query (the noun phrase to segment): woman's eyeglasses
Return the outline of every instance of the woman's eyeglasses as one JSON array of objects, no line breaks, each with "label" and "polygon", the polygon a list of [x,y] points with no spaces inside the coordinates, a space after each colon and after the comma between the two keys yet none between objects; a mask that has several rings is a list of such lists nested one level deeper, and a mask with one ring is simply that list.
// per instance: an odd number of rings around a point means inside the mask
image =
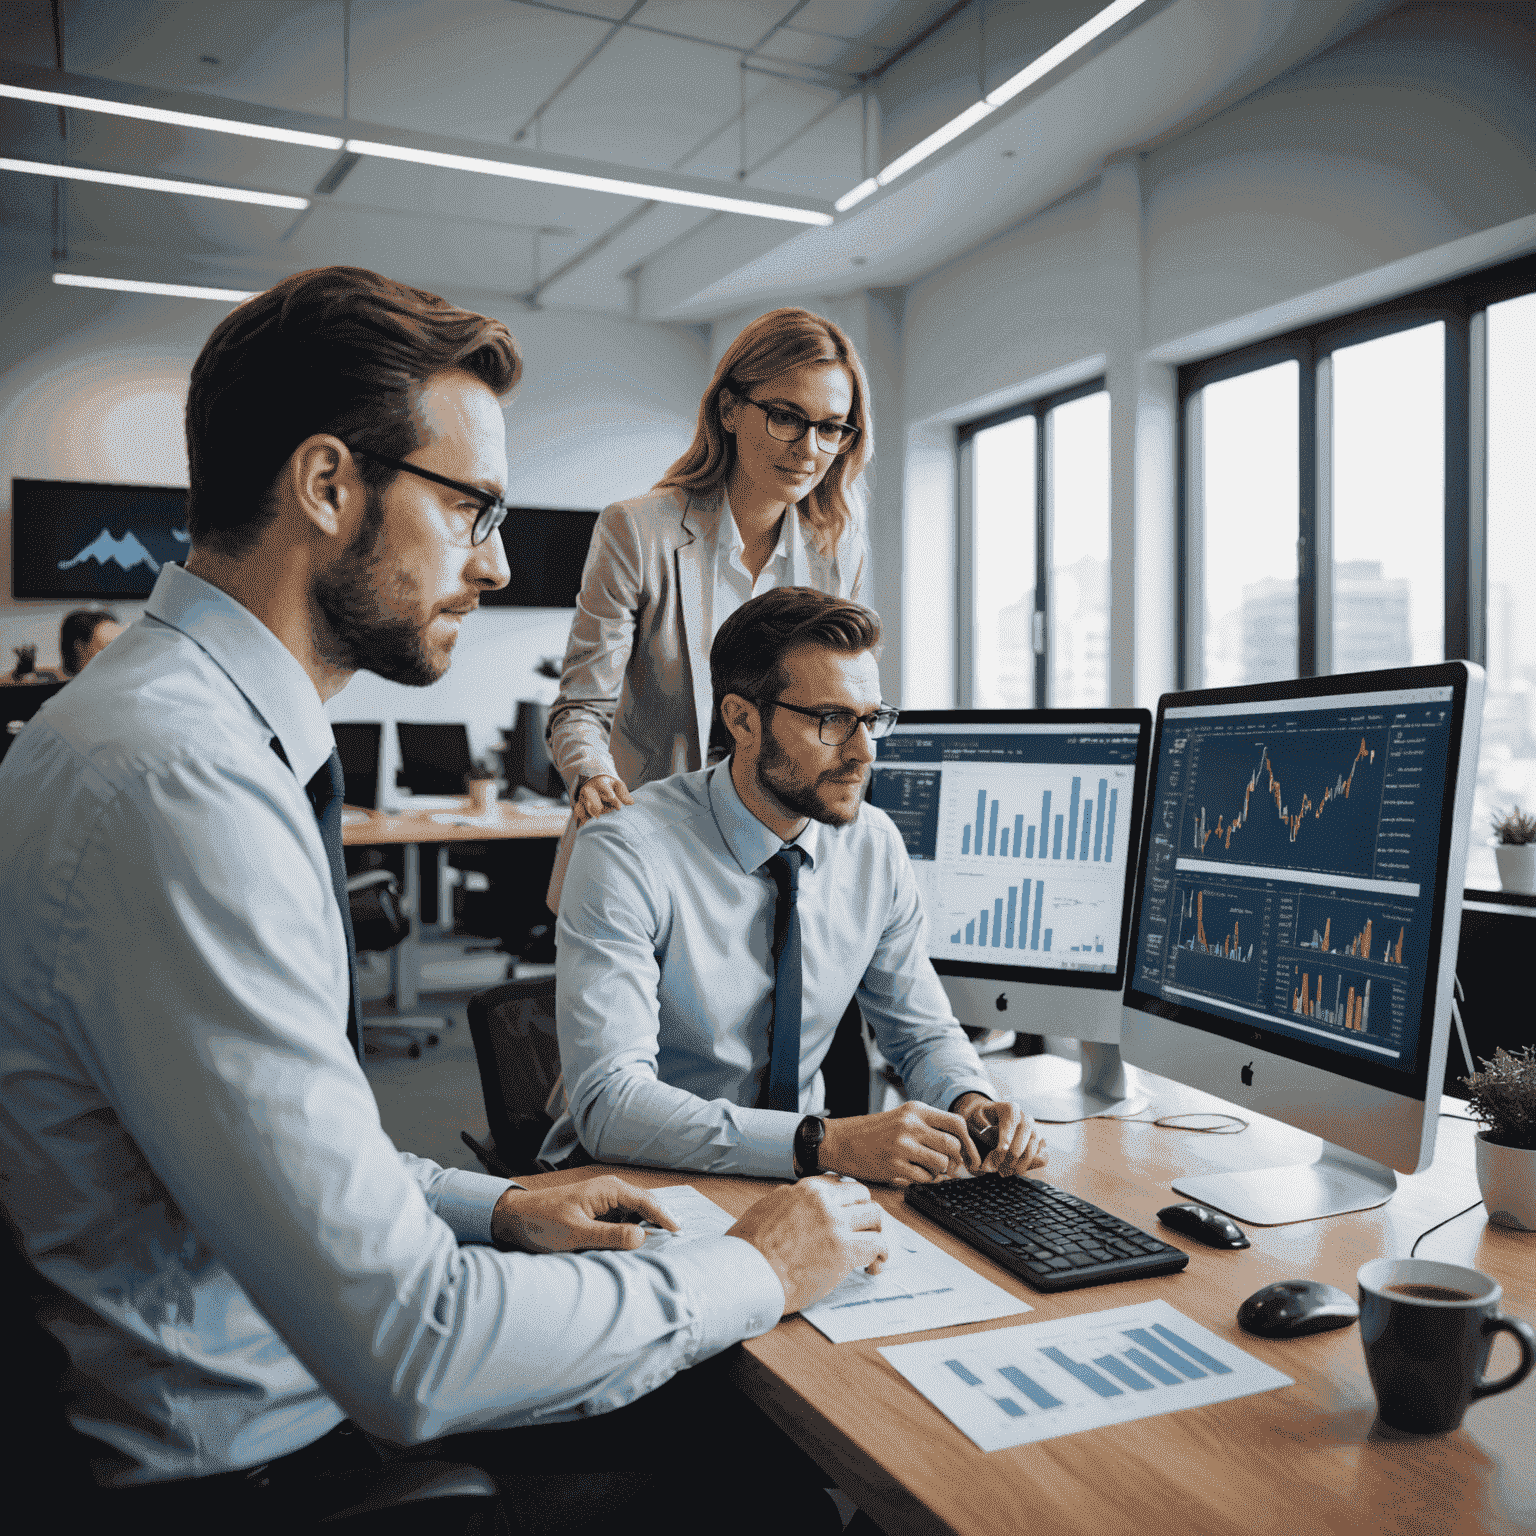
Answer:
[{"label": "woman's eyeglasses", "polygon": [[813,423],[800,412],[779,404],[766,404],[746,398],[745,403],[755,406],[764,412],[768,434],[776,440],[788,443],[799,442],[808,430],[814,429],[816,445],[824,452],[839,454],[852,447],[861,434],[859,428],[849,423],[828,420]]}]

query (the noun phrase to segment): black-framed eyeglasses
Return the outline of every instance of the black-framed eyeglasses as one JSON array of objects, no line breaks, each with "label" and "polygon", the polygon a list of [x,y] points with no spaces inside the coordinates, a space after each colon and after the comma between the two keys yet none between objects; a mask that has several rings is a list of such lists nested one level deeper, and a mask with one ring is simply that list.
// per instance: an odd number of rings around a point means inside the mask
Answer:
[{"label": "black-framed eyeglasses", "polygon": [[889,734],[899,719],[900,710],[892,707],[884,707],[863,716],[847,710],[815,710],[793,705],[781,700],[770,700],[766,702],[819,721],[819,739],[823,745],[840,746],[851,740],[860,725],[864,726],[872,740],[877,740]]},{"label": "black-framed eyeglasses", "polygon": [[808,429],[814,428],[816,444],[823,451],[839,455],[851,448],[861,434],[859,428],[849,423],[829,420],[812,422],[800,412],[779,404],[765,404],[749,398],[744,401],[763,411],[769,435],[780,442],[793,443],[800,441]]},{"label": "black-framed eyeglasses", "polygon": [[477,501],[481,507],[472,528],[471,545],[477,546],[485,542],[493,531],[500,527],[508,514],[509,508],[505,500],[481,488],[457,481],[421,467],[364,449],[353,449],[353,454],[363,456],[400,471],[407,472],[460,493]]}]

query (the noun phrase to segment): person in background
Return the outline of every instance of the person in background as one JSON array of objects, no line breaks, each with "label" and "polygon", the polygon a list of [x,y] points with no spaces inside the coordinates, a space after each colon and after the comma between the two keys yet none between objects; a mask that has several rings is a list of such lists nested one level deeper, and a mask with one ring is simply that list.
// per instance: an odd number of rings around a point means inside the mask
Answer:
[{"label": "person in background", "polygon": [[69,678],[78,675],[88,662],[124,631],[115,614],[105,609],[78,609],[67,614],[61,624],[59,648],[64,672]]},{"label": "person in background", "polygon": [[573,815],[557,855],[547,900],[555,912],[575,830],[590,819],[631,803],[630,791],[653,780],[705,766],[712,712],[708,652],[720,625],[748,599],[778,586],[801,586],[859,601],[869,577],[860,477],[871,455],[868,388],[860,358],[844,331],[802,308],[772,310],[747,326],[725,352],[701,401],[693,443],[649,493],[605,508],[594,530],[549,728],[552,757],[572,797]]}]

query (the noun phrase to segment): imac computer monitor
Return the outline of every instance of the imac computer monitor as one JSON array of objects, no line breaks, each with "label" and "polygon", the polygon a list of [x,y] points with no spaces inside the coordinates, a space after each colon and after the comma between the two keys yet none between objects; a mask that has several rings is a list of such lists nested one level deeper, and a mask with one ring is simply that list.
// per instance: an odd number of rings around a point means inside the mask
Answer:
[{"label": "imac computer monitor", "polygon": [[1030,1112],[1041,1120],[1076,1120],[1112,1108],[1127,1114],[1136,1106],[1119,1058],[1120,1019],[1133,862],[1145,797],[1152,718],[1146,710],[904,711],[891,735],[878,741],[869,797],[901,829],[925,908],[929,953],[962,1025],[1073,1037],[1083,1042],[1083,1083],[1077,1092],[1030,1100]]},{"label": "imac computer monitor", "polygon": [[1122,1042],[1125,1059],[1323,1138],[1323,1153],[1314,1164],[1180,1179],[1177,1191],[1255,1224],[1278,1224],[1369,1208],[1391,1198],[1398,1170],[1414,1173],[1432,1160],[1446,1051],[1483,697],[1483,671],[1468,662],[1168,695],[1160,700],[1147,819],[1140,839]]}]

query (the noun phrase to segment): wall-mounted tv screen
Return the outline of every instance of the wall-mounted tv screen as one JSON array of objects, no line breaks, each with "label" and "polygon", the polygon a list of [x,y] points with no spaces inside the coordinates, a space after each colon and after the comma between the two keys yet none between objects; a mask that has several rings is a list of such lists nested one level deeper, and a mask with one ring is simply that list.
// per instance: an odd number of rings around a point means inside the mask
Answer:
[{"label": "wall-mounted tv screen", "polygon": [[481,595],[481,606],[569,608],[576,604],[583,568],[598,514],[594,511],[550,509],[512,506],[502,524],[501,532],[511,576],[507,588]]},{"label": "wall-mounted tv screen", "polygon": [[146,599],[163,564],[185,561],[191,541],[186,526],[187,491],[182,488],[17,479],[12,480],[12,594],[15,599]]}]

